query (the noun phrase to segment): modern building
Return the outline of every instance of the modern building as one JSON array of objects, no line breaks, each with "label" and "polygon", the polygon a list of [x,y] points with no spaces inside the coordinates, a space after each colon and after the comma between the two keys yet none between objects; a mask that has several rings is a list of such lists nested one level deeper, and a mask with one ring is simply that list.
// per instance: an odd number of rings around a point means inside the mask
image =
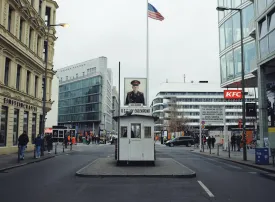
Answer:
[{"label": "modern building", "polygon": [[57,74],[59,81],[58,119],[58,125],[69,125],[77,128],[79,132],[90,131],[94,131],[97,135],[100,130],[112,131],[112,73],[111,69],[107,68],[107,57],[100,57],[95,59],[90,60],[73,65],[68,66],[64,68],[58,69]]},{"label": "modern building", "polygon": [[[191,128],[195,129],[199,129],[200,123],[200,106],[225,106],[225,119],[227,128],[230,130],[233,128],[238,128],[239,121],[242,117],[242,104],[241,100],[224,100],[224,90],[216,83],[171,83],[161,83],[160,89],[152,103],[153,110],[153,115],[159,117],[159,119],[155,125],[155,133],[160,133],[161,130],[169,130],[169,120],[172,118],[182,118],[185,120],[185,124]],[[206,129],[211,130],[223,129],[224,125],[223,123],[208,123]],[[252,91],[246,91],[246,102],[257,102],[257,98],[254,97],[256,92]],[[247,118],[247,124],[253,128],[255,121],[255,117]],[[171,100],[173,100],[173,104],[172,104]]]},{"label": "modern building", "polygon": [[[275,126],[275,106],[274,102],[275,96],[275,89],[274,85],[275,79],[275,0],[218,0],[218,6],[223,7],[242,9],[243,22],[242,20],[244,37],[243,39],[244,45],[245,86],[248,88],[251,87],[258,87],[259,97],[259,128],[261,140],[265,137],[267,137],[267,130],[268,126]],[[219,11],[219,26],[220,58],[221,82],[221,87],[232,88],[241,87],[241,52],[240,21],[240,11]]]},{"label": "modern building", "polygon": [[[115,86],[112,89],[112,115],[113,117],[118,116],[119,112],[119,97],[118,92]],[[116,121],[113,118],[112,123],[112,131],[113,133],[117,133],[118,129],[118,125]]]},{"label": "modern building", "polygon": [[[55,24],[56,16],[56,11],[58,7],[56,1],[28,0],[14,1],[4,0],[0,0],[0,78],[0,154],[7,154],[17,151],[18,137],[25,130],[32,141],[36,135],[41,132],[43,96],[42,91],[42,86],[45,69],[45,49],[49,43],[48,54],[49,53],[48,63],[49,61],[47,79],[46,108],[49,112],[52,106],[51,97],[51,81],[55,73],[53,70],[54,43],[56,39],[54,27],[51,27],[50,32],[47,34],[47,25],[51,24]],[[49,33],[49,42],[45,41]],[[31,141],[28,150],[32,150]]]}]

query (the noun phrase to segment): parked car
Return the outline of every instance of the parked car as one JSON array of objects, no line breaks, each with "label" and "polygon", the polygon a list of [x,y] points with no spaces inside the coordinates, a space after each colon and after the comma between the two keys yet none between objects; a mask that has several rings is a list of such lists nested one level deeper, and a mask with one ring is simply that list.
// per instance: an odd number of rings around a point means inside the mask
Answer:
[{"label": "parked car", "polygon": [[190,147],[192,145],[194,145],[194,139],[190,136],[185,136],[181,137],[178,137],[168,141],[164,144],[167,146],[170,146],[171,147],[179,145],[184,145]]}]

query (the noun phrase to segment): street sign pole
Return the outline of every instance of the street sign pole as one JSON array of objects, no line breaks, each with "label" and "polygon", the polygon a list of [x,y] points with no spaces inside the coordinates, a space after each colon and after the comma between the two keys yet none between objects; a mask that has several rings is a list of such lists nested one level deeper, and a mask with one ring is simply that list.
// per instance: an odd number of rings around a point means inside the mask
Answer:
[{"label": "street sign pole", "polygon": [[202,110],[200,105],[200,119],[199,126],[200,130],[199,139],[200,148],[200,152],[202,152],[202,134],[201,121],[202,121],[201,118]]}]

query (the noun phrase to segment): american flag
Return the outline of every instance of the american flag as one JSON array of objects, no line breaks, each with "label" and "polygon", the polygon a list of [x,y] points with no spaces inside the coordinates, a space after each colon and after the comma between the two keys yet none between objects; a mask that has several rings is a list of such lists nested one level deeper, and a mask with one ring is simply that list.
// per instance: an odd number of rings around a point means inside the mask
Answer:
[{"label": "american flag", "polygon": [[160,21],[164,20],[164,18],[158,11],[154,6],[149,3],[148,4],[148,17],[149,17],[156,20],[160,20]]}]

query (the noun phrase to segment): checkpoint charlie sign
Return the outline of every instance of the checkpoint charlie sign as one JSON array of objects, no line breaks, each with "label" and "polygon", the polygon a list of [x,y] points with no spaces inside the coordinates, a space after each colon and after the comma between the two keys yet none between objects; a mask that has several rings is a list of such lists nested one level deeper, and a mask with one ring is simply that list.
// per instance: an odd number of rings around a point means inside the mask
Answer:
[{"label": "checkpoint charlie sign", "polygon": [[201,106],[200,108],[201,120],[205,122],[206,124],[217,123],[223,123],[224,121],[224,106]]},{"label": "checkpoint charlie sign", "polygon": [[141,107],[143,106],[139,107],[135,106],[136,107],[121,107],[120,111],[120,115],[122,116],[127,114],[128,113],[132,115],[145,115],[149,116],[152,115],[151,108],[149,107]]}]

